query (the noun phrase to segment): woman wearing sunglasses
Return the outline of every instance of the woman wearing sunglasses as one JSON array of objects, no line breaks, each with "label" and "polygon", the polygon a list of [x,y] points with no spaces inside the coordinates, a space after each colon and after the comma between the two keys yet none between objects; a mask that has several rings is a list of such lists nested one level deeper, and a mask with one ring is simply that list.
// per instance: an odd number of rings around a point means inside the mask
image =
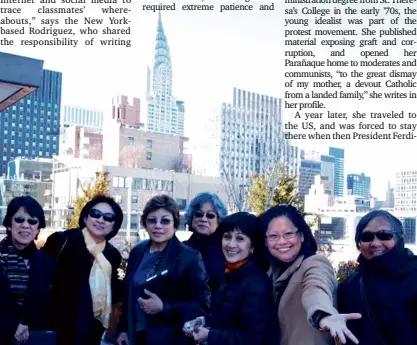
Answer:
[{"label": "woman wearing sunglasses", "polygon": [[363,318],[351,322],[349,326],[355,334],[362,345],[408,345],[417,344],[417,258],[404,245],[404,237],[402,223],[387,211],[377,210],[369,213],[362,218],[357,226],[355,238],[357,247],[361,253],[358,258],[359,266],[356,272],[339,286],[338,292],[339,310],[346,313],[361,313]]},{"label": "woman wearing sunglasses", "polygon": [[180,223],[179,209],[175,201],[167,195],[158,195],[148,201],[141,216],[141,222],[151,238],[137,244],[132,250],[129,258],[127,271],[125,279],[126,292],[123,300],[118,345],[178,345],[189,344],[191,340],[183,334],[182,327],[185,321],[201,316],[206,316],[209,308],[210,292],[207,282],[207,276],[201,256],[198,252],[181,243],[174,234]]},{"label": "woman wearing sunglasses", "polygon": [[121,208],[112,198],[100,195],[95,197],[85,205],[80,214],[79,221],[79,228],[61,232],[57,232],[49,236],[43,250],[56,260],[57,271],[54,291],[55,315],[57,323],[57,345],[99,345],[104,332],[109,327],[112,305],[121,301],[122,282],[118,278],[118,269],[121,262],[121,256],[118,250],[109,243],[110,239],[117,235],[123,221],[123,214]]},{"label": "woman wearing sunglasses", "polygon": [[190,203],[185,214],[185,221],[189,228],[193,233],[189,239],[184,243],[200,252],[203,258],[204,262],[209,278],[210,291],[213,299],[224,278],[225,258],[222,251],[221,244],[222,239],[216,231],[219,223],[227,214],[226,206],[216,194],[206,193],[200,193]]},{"label": "woman wearing sunglasses", "polygon": [[360,318],[360,314],[339,314],[335,307],[336,303],[337,282],[334,270],[330,262],[325,256],[317,254],[317,245],[310,228],[297,209],[289,205],[279,205],[271,208],[259,216],[266,236],[266,245],[270,254],[271,266],[270,274],[272,278],[273,288],[276,307],[277,323],[276,339],[271,344],[282,345],[334,345],[334,338],[345,344],[348,337],[357,343],[357,339],[346,326],[347,320]]},{"label": "woman wearing sunglasses", "polygon": [[49,331],[53,328],[51,322],[52,318],[50,310],[51,302],[50,288],[53,282],[54,264],[53,260],[37,249],[34,241],[42,228],[46,227],[44,212],[40,204],[34,199],[29,196],[15,197],[9,204],[3,224],[7,229],[7,236],[0,244],[0,344],[10,345],[14,340],[14,344],[22,344],[32,337],[35,331]]}]

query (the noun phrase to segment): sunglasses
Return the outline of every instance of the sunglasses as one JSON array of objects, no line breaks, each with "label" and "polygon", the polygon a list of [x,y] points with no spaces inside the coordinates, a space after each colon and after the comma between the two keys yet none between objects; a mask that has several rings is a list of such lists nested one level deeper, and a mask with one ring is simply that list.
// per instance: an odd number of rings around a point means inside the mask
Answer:
[{"label": "sunglasses", "polygon": [[25,222],[26,221],[31,225],[35,225],[39,223],[38,219],[34,218],[26,218],[23,216],[16,216],[15,218],[14,216],[14,221],[19,224],[21,224]]},{"label": "sunglasses", "polygon": [[381,241],[388,241],[393,239],[394,235],[398,231],[385,230],[381,230],[377,232],[373,232],[367,231],[361,233],[359,238],[361,242],[372,242],[375,238],[375,237],[379,239]]},{"label": "sunglasses", "polygon": [[103,220],[110,223],[114,222],[116,218],[115,214],[111,213],[104,213],[97,209],[94,209],[94,208],[89,211],[89,215],[90,217],[95,219],[99,219],[103,216]]},{"label": "sunglasses", "polygon": [[[156,225],[158,223],[158,219],[156,218],[151,217],[146,219],[146,224],[149,225]],[[163,218],[159,220],[159,223],[162,225],[170,225],[173,220],[169,218]]]},{"label": "sunglasses", "polygon": [[195,217],[198,218],[203,218],[205,214],[205,216],[209,219],[213,219],[216,218],[216,214],[214,213],[208,212],[210,213],[205,213],[202,211],[195,211],[194,214]]}]

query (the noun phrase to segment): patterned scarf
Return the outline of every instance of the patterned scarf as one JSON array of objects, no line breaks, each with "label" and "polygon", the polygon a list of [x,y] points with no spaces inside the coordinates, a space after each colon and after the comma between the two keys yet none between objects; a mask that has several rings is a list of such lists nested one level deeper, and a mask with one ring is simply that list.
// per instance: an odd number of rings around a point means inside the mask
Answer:
[{"label": "patterned scarf", "polygon": [[[36,252],[36,247],[34,243],[29,244],[24,250],[18,250],[13,244],[8,235],[0,244],[0,263],[5,269],[11,290],[15,298],[16,303],[20,306],[23,306],[29,288],[30,270],[30,261]],[[25,259],[28,260],[28,266],[25,262]]]},{"label": "patterned scarf", "polygon": [[246,258],[246,259],[233,263],[226,262],[226,268],[225,272],[226,274],[230,273],[239,269],[246,264],[249,260],[249,258]]},{"label": "patterned scarf", "polygon": [[100,243],[96,243],[86,228],[85,227],[82,231],[87,249],[94,258],[93,265],[90,274],[89,282],[93,304],[94,317],[101,322],[104,328],[108,329],[112,309],[111,298],[111,282],[112,268],[109,262],[102,253],[106,245],[106,240]]}]

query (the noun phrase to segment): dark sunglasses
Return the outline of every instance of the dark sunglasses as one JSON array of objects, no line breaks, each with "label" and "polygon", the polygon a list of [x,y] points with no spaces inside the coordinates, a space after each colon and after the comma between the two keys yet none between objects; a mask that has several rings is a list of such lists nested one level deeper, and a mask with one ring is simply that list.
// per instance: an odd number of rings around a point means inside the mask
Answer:
[{"label": "dark sunglasses", "polygon": [[111,213],[104,213],[97,209],[94,209],[94,208],[89,211],[89,215],[90,217],[95,219],[99,219],[103,216],[103,220],[110,223],[114,222],[116,218],[115,214]]},{"label": "dark sunglasses", "polygon": [[25,222],[27,219],[28,224],[33,225],[35,225],[39,223],[38,219],[34,218],[26,218],[23,216],[15,216],[14,219],[15,222],[19,224],[21,224]]},{"label": "dark sunglasses", "polygon": [[[156,218],[151,217],[146,219],[146,224],[151,225],[156,225],[158,223],[158,219]],[[163,218],[159,220],[159,221],[161,225],[167,225],[171,224],[172,220],[173,219],[167,218]]]},{"label": "dark sunglasses", "polygon": [[385,230],[381,230],[377,232],[375,232],[365,231],[360,234],[360,241],[363,242],[372,242],[375,238],[375,237],[379,239],[381,241],[388,241],[393,239],[394,235],[398,231]]},{"label": "dark sunglasses", "polygon": [[212,219],[216,218],[216,214],[214,213],[205,213],[202,211],[196,211],[195,210],[194,215],[196,218],[200,218],[204,217],[205,214],[208,219]]}]

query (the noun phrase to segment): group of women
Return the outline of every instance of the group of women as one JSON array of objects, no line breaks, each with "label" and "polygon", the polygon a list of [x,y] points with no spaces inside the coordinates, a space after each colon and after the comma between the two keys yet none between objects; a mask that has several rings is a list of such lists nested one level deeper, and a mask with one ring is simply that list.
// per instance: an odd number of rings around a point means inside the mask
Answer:
[{"label": "group of women", "polygon": [[355,240],[360,253],[358,270],[339,286],[332,265],[326,257],[317,253],[317,245],[311,230],[298,210],[288,204],[275,206],[258,216],[243,212],[228,215],[224,204],[216,194],[202,193],[192,200],[186,212],[185,221],[192,233],[188,241],[181,243],[174,234],[180,223],[179,207],[168,195],[158,195],[148,201],[141,215],[141,223],[149,235],[149,240],[139,242],[130,253],[126,274],[122,282],[117,273],[121,260],[119,252],[108,241],[117,234],[123,220],[122,209],[111,197],[98,196],[87,203],[80,215],[79,228],[52,234],[42,249],[38,251],[34,242],[40,230],[46,226],[42,207],[31,197],[17,197],[9,204],[3,224],[7,229],[7,236],[0,245],[0,344],[28,344],[46,334],[58,345],[99,345],[104,332],[113,325],[114,305],[121,305],[121,315],[117,331],[117,345],[181,345],[194,344],[217,345],[325,345],[329,344],[402,345],[417,345],[417,258],[404,247],[404,235],[401,222],[387,211],[373,211],[363,217],[357,226]]}]

